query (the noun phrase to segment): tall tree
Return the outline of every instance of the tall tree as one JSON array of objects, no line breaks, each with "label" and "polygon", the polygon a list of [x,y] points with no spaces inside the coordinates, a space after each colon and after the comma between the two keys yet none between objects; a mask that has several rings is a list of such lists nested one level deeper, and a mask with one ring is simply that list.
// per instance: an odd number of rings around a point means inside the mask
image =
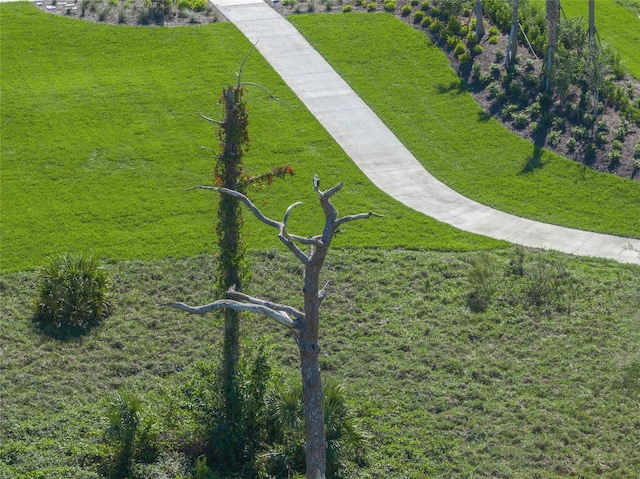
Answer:
[{"label": "tall tree", "polygon": [[[248,117],[248,109],[243,97],[242,69],[253,48],[244,59],[239,70],[237,83],[222,90],[223,120],[219,121],[202,115],[205,119],[218,125],[217,135],[220,142],[220,153],[216,154],[216,162],[214,168],[214,181],[217,186],[246,194],[247,186],[252,183],[263,182],[271,182],[273,178],[293,174],[293,170],[288,166],[276,168],[268,173],[252,177],[246,175],[242,162],[243,155],[249,148]],[[241,233],[243,221],[241,202],[233,196],[220,194],[219,198],[216,231],[218,239],[217,273],[216,288],[219,296],[232,287],[239,291],[243,290],[245,279],[248,274],[245,257],[245,249]],[[228,426],[228,443],[242,440],[242,435],[236,431],[242,417],[241,393],[238,389],[239,333],[240,316],[237,310],[225,309],[224,314],[225,323],[224,330],[222,376],[224,420]],[[238,464],[240,460],[236,457],[230,457],[225,460],[230,463]],[[228,447],[227,452],[242,449],[239,442],[238,448]]]},{"label": "tall tree", "polygon": [[[181,303],[172,303],[169,305],[193,313],[201,314],[218,309],[231,309],[237,311],[252,311],[271,318],[290,329],[299,350],[302,381],[305,418],[306,452],[306,474],[308,479],[324,479],[326,472],[326,446],[322,400],[322,386],[319,359],[319,334],[320,306],[327,294],[327,285],[320,289],[320,275],[329,247],[338,228],[345,223],[378,215],[370,213],[339,217],[337,210],[330,200],[342,187],[342,182],[325,191],[320,190],[317,175],[314,179],[314,187],[325,217],[325,224],[321,234],[309,238],[288,233],[287,222],[293,209],[302,203],[294,203],[287,209],[281,222],[266,217],[243,193],[226,188],[200,187],[206,189],[213,189],[244,203],[258,220],[276,229],[280,240],[304,264],[304,284],[303,288],[304,312],[289,306],[275,303],[250,296],[231,288],[226,293],[227,299],[218,300],[206,305],[194,307]],[[299,245],[309,248],[309,254],[304,253]]]},{"label": "tall tree", "polygon": [[546,11],[547,33],[547,58],[546,81],[546,90],[548,90],[550,86],[550,79],[553,74],[553,56],[557,43],[560,18],[560,4],[559,0],[546,0]]}]

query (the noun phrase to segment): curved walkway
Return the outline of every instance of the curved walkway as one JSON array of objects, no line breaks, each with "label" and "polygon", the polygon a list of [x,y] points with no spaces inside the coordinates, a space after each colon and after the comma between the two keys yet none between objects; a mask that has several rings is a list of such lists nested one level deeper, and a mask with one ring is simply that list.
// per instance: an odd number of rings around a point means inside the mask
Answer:
[{"label": "curved walkway", "polygon": [[626,263],[640,264],[640,241],[555,226],[521,218],[495,210],[464,197],[431,176],[364,102],[289,22],[261,0],[209,0],[253,43],[257,43],[258,50],[369,179],[383,191],[413,209],[463,230],[531,247],[550,249],[577,255],[607,258]]}]

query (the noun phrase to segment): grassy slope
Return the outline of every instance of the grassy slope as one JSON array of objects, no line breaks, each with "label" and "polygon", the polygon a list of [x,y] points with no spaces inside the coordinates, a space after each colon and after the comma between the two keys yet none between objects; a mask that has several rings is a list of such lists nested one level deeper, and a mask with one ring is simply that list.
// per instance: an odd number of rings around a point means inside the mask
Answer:
[{"label": "grassy slope", "polygon": [[[213,250],[214,195],[203,191],[184,192],[185,187],[210,183],[211,157],[200,145],[218,148],[212,125],[197,116],[198,111],[219,118],[218,98],[222,87],[235,80],[234,74],[251,44],[230,24],[171,29],[116,27],[50,16],[26,4],[1,4],[2,103],[1,108],[2,250],[0,270],[20,270],[40,264],[46,255],[70,251],[93,251],[113,259],[181,257]],[[349,226],[348,242],[355,245],[461,250],[496,246],[501,243],[466,234],[408,210],[372,186],[258,54],[254,53],[245,66],[243,79],[263,84],[285,101],[279,104],[257,88],[249,88],[251,149],[246,158],[246,167],[252,175],[282,164],[292,164],[297,176],[252,195],[266,213],[280,218],[289,204],[300,199],[307,204],[294,213],[290,226],[304,234],[317,233],[318,213],[310,186],[313,173],[318,173],[326,185],[342,180],[346,186],[336,201],[344,213],[376,210],[386,219]],[[260,227],[251,219],[247,221],[250,247],[264,248],[278,243],[273,232]],[[346,244],[340,237],[335,245]]]},{"label": "grassy slope", "polygon": [[[594,260],[570,260],[551,254],[527,256],[524,277],[509,274],[509,252],[492,253],[497,291],[486,313],[471,313],[467,307],[469,259],[477,254],[387,251],[337,250],[330,253],[323,277],[332,283],[322,311],[322,366],[326,374],[342,379],[371,438],[369,462],[355,477],[369,478],[470,477],[637,477],[640,473],[640,424],[638,417],[640,384],[639,267]],[[115,311],[104,323],[81,339],[64,342],[45,338],[30,324],[29,306],[35,285],[33,273],[10,273],[2,278],[0,393],[0,478],[62,477],[69,479],[97,477],[96,459],[106,453],[101,442],[103,397],[120,386],[144,393],[145,402],[158,415],[165,444],[154,474],[149,472],[142,477],[178,477],[184,465],[175,452],[176,444],[192,427],[180,407],[180,387],[194,360],[218,355],[222,323],[214,317],[195,317],[159,306],[165,301],[180,299],[193,303],[210,301],[213,264],[208,257],[113,264]],[[299,306],[300,264],[287,253],[253,253],[252,292]],[[264,341],[272,349],[271,356],[286,377],[299,375],[295,347],[290,337],[274,323],[248,316],[244,320],[242,338]],[[526,288],[552,269],[533,267],[541,259],[566,262],[565,286],[555,288],[539,309],[526,302]]]},{"label": "grassy slope", "polygon": [[[629,9],[623,7],[612,0],[599,0],[595,5],[595,17],[596,25],[601,41],[615,47],[621,54],[627,68],[634,77],[640,79],[640,23],[640,18]],[[569,0],[561,3],[567,16],[581,16],[587,21],[589,16],[588,9],[588,1]]]},{"label": "grassy slope", "polygon": [[542,221],[591,230],[640,237],[640,183],[586,169],[574,162],[533,146],[504,129],[499,123],[487,117],[460,83],[443,54],[429,43],[424,34],[408,26],[391,15],[381,14],[314,15],[289,16],[290,21],[301,31],[391,128],[427,169],[439,179],[466,196],[499,209]]}]

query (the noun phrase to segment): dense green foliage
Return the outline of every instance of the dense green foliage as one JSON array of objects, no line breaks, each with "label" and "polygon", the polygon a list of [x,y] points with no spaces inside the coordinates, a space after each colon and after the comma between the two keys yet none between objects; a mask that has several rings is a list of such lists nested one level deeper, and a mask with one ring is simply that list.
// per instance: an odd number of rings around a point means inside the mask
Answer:
[{"label": "dense green foliage", "polygon": [[[376,112],[431,173],[457,191],[473,199],[504,211],[551,223],[640,238],[640,183],[593,171],[575,162],[551,153],[515,136],[481,110],[449,65],[449,60],[420,33],[391,15],[373,15],[360,14],[341,16],[305,15],[288,17]],[[394,69],[387,68],[390,57],[394,62]]]},{"label": "dense green foliage", "polygon": [[[215,193],[184,189],[213,182],[210,153],[200,148],[201,144],[215,149],[210,124],[197,116],[198,111],[218,119],[218,98],[221,88],[236,80],[234,73],[252,46],[230,23],[186,28],[163,29],[124,28],[79,21],[46,14],[26,2],[0,5],[0,54],[2,58],[1,152],[2,251],[0,270],[20,270],[41,264],[47,256],[68,252],[92,252],[114,259],[181,257],[214,250]],[[314,172],[328,185],[342,180],[346,187],[337,202],[338,208],[378,212],[386,216],[374,229],[366,225],[349,226],[348,242],[353,245],[461,250],[497,245],[495,241],[463,233],[410,210],[375,188],[343,152],[258,54],[252,54],[244,68],[244,80],[260,83],[283,100],[277,103],[258,88],[248,88],[245,97],[251,108],[251,152],[244,161],[248,174],[256,174],[288,163],[298,174],[274,188],[251,193],[252,198],[272,217],[280,217],[293,200],[306,202],[291,218],[290,231],[304,235],[314,233],[322,220],[315,206],[317,199],[311,187]],[[262,249],[279,243],[267,226],[252,225],[248,232],[247,247]],[[342,247],[347,243],[339,236],[333,245]]]},{"label": "dense green foliage", "polygon": [[[490,254],[493,294],[485,313],[472,313],[466,302],[474,287],[473,268],[479,254],[364,250],[333,250],[323,274],[331,285],[323,307],[321,344],[323,376],[339,380],[365,431],[371,437],[365,464],[360,468],[349,462],[346,467],[358,477],[539,477],[598,476],[636,477],[640,472],[640,453],[637,447],[640,369],[639,267],[516,249]],[[103,442],[103,398],[119,388],[134,391],[155,414],[161,441],[157,459],[150,464],[136,463],[135,469],[141,477],[186,477],[200,451],[197,420],[184,406],[183,388],[194,375],[193,362],[220,356],[222,320],[219,316],[194,317],[161,305],[178,297],[196,305],[210,301],[214,263],[209,255],[193,259],[114,263],[109,266],[116,288],[114,299],[117,306],[107,322],[75,341],[54,341],[37,333],[30,320],[29,305],[38,280],[33,272],[8,273],[1,277],[0,342],[4,347],[0,371],[0,476],[22,479],[38,477],[97,478],[100,463],[111,454]],[[302,275],[298,261],[287,251],[252,253],[254,291],[269,291],[271,300],[296,305]],[[241,337],[248,342],[257,337],[267,346],[269,361],[280,384],[298,376],[298,351],[293,341],[269,320],[248,316]]]},{"label": "dense green foliage", "polygon": [[97,258],[92,256],[87,257],[67,255],[49,259],[49,263],[39,270],[39,280],[37,294],[35,300],[35,318],[47,331],[58,330],[63,333],[69,330],[86,328],[95,325],[109,313],[110,305],[109,293],[110,287],[110,278],[108,272]]},{"label": "dense green foliage", "polygon": [[[640,50],[638,46],[640,42],[640,17],[628,9],[620,5],[614,0],[598,0],[595,6],[595,23],[601,41],[614,47],[621,55],[627,69],[636,79],[640,79]],[[588,20],[588,1],[582,2],[571,1],[562,3],[562,7],[566,15],[570,17],[581,17]],[[635,2],[637,9],[640,2]]]}]

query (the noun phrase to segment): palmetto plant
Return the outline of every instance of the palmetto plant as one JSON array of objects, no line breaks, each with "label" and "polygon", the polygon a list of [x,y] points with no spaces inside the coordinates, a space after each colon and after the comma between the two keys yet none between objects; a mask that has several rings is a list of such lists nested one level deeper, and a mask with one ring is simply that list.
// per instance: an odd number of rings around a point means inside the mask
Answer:
[{"label": "palmetto plant", "polygon": [[[273,392],[267,399],[270,422],[273,428],[271,432],[273,440],[281,446],[269,455],[272,471],[278,477],[288,477],[296,472],[302,472],[304,463],[304,408],[302,398],[302,388],[300,383],[283,387]],[[343,459],[350,453],[361,454],[364,448],[366,438],[358,429],[346,400],[344,388],[337,381],[327,381],[323,386],[323,412],[324,410],[327,465],[326,472],[328,478],[337,477],[342,465]]]},{"label": "palmetto plant", "polygon": [[85,257],[66,254],[60,257],[50,259],[49,264],[41,268],[36,301],[36,319],[44,324],[57,328],[74,327],[79,327],[83,328],[98,322],[109,313],[110,305],[108,293],[110,285],[110,275],[97,258],[93,256]]},{"label": "palmetto plant", "polygon": [[126,476],[129,472],[132,464],[136,433],[141,423],[141,413],[142,405],[139,399],[133,394],[126,392],[116,392],[109,398],[106,417],[108,421],[108,425],[105,434],[108,441],[116,445],[117,449],[116,466],[117,474],[121,476]]},{"label": "palmetto plant", "polygon": [[143,416],[143,406],[139,398],[131,392],[114,392],[108,399],[106,411],[107,426],[105,430],[105,439],[116,447],[116,454],[112,474],[116,477],[126,477],[130,474],[134,459],[147,460],[153,456],[156,448],[155,440],[157,435],[152,431],[155,424],[149,416]]}]

